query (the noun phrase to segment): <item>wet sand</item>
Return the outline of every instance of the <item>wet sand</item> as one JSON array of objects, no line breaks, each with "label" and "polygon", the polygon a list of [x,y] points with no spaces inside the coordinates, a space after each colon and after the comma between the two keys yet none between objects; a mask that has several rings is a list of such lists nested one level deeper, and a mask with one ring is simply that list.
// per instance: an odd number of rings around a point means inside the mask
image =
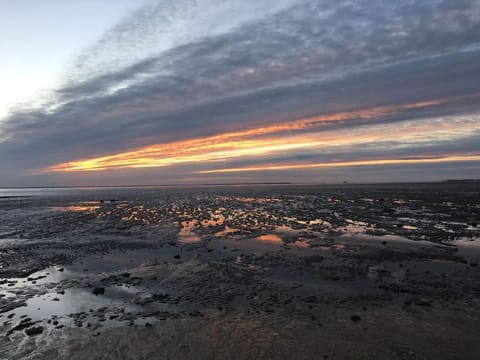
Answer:
[{"label": "wet sand", "polygon": [[270,359],[282,358],[385,359],[474,359],[478,353],[480,276],[478,268],[480,257],[480,183],[463,183],[329,186],[207,187],[196,188],[82,189],[0,195],[0,321],[1,327],[0,358],[23,359],[64,359],[247,358]]}]

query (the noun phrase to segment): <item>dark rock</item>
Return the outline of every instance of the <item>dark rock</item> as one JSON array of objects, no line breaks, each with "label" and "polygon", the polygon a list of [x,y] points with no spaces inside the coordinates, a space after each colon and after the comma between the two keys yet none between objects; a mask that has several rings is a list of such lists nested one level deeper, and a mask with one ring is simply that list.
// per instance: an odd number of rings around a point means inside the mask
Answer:
[{"label": "dark rock", "polygon": [[415,302],[416,305],[420,306],[429,307],[427,306],[432,306],[431,302],[428,301],[423,299],[420,299]]},{"label": "dark rock", "polygon": [[352,315],[351,317],[351,321],[355,323],[359,322],[361,320],[360,316],[356,315]]},{"label": "dark rock", "polygon": [[29,336],[37,335],[42,333],[43,331],[43,327],[39,326],[37,327],[33,327],[25,329],[25,334]]},{"label": "dark rock", "polygon": [[318,298],[316,296],[312,295],[313,296],[310,296],[304,299],[305,302],[310,303],[316,303],[318,302]]},{"label": "dark rock", "polygon": [[305,261],[309,264],[316,263],[320,262],[324,260],[324,257],[320,255],[312,255],[304,258]]},{"label": "dark rock", "polygon": [[105,292],[105,289],[102,287],[96,287],[92,292],[92,294],[97,295],[101,294],[102,296]]},{"label": "dark rock", "polygon": [[190,316],[195,317],[202,317],[205,315],[202,312],[198,311],[193,311],[189,313]]}]

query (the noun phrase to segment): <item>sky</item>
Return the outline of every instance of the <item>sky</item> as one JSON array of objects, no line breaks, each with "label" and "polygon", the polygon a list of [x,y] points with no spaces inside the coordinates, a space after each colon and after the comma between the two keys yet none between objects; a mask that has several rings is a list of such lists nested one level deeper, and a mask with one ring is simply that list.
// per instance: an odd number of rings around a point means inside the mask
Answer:
[{"label": "sky", "polygon": [[107,1],[85,0],[0,0],[0,186],[28,186],[233,183],[248,182],[282,182],[305,183],[434,181],[450,179],[480,178],[480,0],[415,0],[401,1],[359,0],[123,0]]}]

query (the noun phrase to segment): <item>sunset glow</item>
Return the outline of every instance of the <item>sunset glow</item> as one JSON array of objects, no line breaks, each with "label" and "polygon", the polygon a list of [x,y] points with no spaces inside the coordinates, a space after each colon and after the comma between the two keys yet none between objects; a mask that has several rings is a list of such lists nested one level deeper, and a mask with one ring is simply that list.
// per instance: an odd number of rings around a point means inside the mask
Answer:
[{"label": "sunset glow", "polygon": [[324,163],[300,164],[287,164],[273,165],[267,164],[259,166],[255,166],[239,168],[234,168],[198,171],[197,173],[207,174],[212,173],[246,172],[277,170],[309,169],[318,168],[348,167],[361,166],[397,165],[414,164],[429,164],[455,162],[476,161],[480,161],[480,154],[478,155],[467,155],[449,156],[434,158],[401,159],[386,159],[364,160],[338,162]]},{"label": "sunset glow", "polygon": [[[449,140],[463,137],[479,129],[478,114],[473,116],[474,120],[463,119],[463,127],[459,128],[453,118],[428,119],[424,121],[406,122],[401,128],[391,125],[370,126],[366,124],[362,126],[361,121],[374,119],[380,116],[393,115],[409,109],[428,108],[448,101],[447,99],[392,107],[381,107],[351,112],[345,112],[298,120],[240,131],[231,132],[208,137],[149,146],[135,150],[112,155],[104,156],[58,164],[39,171],[42,172],[88,172],[127,168],[165,167],[187,163],[207,163],[225,161],[240,158],[256,158],[270,154],[280,154],[297,150],[323,151],[334,148],[379,142],[400,142],[404,144],[442,139]],[[321,129],[330,122],[352,121],[359,122],[356,131],[332,130]],[[207,171],[205,173],[222,171]]]}]

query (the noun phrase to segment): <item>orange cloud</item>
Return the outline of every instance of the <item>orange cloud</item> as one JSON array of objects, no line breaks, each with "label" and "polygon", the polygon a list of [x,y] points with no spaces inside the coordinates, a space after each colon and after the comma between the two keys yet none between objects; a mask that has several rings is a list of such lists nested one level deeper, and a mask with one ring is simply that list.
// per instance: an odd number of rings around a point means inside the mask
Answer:
[{"label": "orange cloud", "polygon": [[223,173],[244,172],[266,171],[279,170],[290,170],[301,169],[324,168],[343,167],[364,166],[392,165],[413,164],[425,164],[450,162],[469,161],[480,161],[480,155],[455,155],[451,156],[447,156],[434,158],[418,158],[396,159],[384,159],[362,160],[338,162],[320,163],[296,164],[289,164],[265,165],[245,167],[197,171],[196,173],[201,174]]},{"label": "orange cloud", "polygon": [[[462,128],[448,122],[434,125],[425,124],[419,125],[410,121],[408,126],[399,127],[394,124],[373,127],[361,127],[348,131],[321,131],[323,125],[333,122],[371,119],[394,114],[407,110],[436,106],[452,100],[446,99],[396,106],[377,107],[358,111],[344,112],[302,119],[250,129],[225,133],[207,137],[148,146],[138,149],[117,154],[97,157],[57,164],[42,170],[39,172],[75,172],[98,171],[127,168],[162,167],[188,163],[200,163],[224,161],[236,158],[255,157],[275,153],[305,149],[321,150],[330,147],[346,146],[363,143],[373,143],[377,141],[420,141],[433,136],[442,137],[463,136],[471,130],[467,125]],[[479,127],[476,123],[472,125]],[[309,133],[304,132],[309,129]]]}]

